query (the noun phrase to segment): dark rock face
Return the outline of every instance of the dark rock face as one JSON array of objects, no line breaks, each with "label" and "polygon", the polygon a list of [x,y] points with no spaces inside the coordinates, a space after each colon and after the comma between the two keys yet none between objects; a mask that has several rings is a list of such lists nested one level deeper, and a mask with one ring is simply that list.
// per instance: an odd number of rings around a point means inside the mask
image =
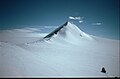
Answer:
[{"label": "dark rock face", "polygon": [[58,33],[59,31],[60,30],[69,23],[67,21],[66,23],[56,29],[44,37],[45,38],[49,38],[53,36],[53,35]]}]

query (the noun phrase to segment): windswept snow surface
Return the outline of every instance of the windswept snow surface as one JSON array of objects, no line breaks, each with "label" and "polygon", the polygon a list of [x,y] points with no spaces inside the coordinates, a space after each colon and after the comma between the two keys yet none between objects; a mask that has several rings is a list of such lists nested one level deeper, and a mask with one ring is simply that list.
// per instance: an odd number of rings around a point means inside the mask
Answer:
[{"label": "windswept snow surface", "polygon": [[[69,22],[66,22],[66,23],[59,27],[49,34],[35,33],[33,32],[31,33],[23,31],[16,30],[8,31],[1,31],[0,34],[0,77],[111,77],[120,76],[119,59],[119,40],[115,40],[103,38],[98,37],[87,34],[79,29],[77,26]],[[105,68],[107,72],[106,74],[102,73],[101,72],[102,67],[106,67]],[[10,35],[12,34],[17,34],[15,35]]]}]

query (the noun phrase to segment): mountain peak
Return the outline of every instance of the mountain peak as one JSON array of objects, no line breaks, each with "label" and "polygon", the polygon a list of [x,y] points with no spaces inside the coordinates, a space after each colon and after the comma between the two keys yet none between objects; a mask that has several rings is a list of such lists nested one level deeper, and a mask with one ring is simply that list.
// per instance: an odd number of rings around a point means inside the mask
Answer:
[{"label": "mountain peak", "polygon": [[[91,41],[92,37],[91,36],[87,34],[82,31],[74,24],[68,21],[64,23],[64,24],[57,28],[53,31],[44,37],[45,40],[47,37],[48,40],[52,38],[53,36],[53,39],[55,35],[55,38],[68,39],[73,39],[79,41],[79,39],[90,39]],[[56,36],[57,36],[57,37],[56,38]]]},{"label": "mountain peak", "polygon": [[72,23],[68,21],[64,23],[63,26],[66,26]]},{"label": "mountain peak", "polygon": [[68,21],[64,23],[63,26],[66,26],[68,23]]}]

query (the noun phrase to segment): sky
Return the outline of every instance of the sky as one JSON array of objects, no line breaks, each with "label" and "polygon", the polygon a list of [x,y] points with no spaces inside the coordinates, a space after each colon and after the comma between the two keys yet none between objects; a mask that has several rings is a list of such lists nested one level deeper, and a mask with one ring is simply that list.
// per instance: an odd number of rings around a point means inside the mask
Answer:
[{"label": "sky", "polygon": [[[38,26],[42,28],[44,26],[59,26],[66,22],[67,21],[71,21],[77,25],[80,29],[87,33],[92,35],[96,35],[102,37],[116,39],[120,39],[119,36],[119,0],[0,0],[0,29],[6,29],[17,28],[30,27],[30,26],[34,27],[38,27]],[[80,17],[80,19],[75,19],[69,18],[71,17],[75,18],[76,17]]]}]

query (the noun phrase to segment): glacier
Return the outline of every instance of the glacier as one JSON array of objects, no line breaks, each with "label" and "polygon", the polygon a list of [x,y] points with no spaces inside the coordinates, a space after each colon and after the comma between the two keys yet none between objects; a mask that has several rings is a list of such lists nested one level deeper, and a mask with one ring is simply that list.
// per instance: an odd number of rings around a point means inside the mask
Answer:
[{"label": "glacier", "polygon": [[[84,32],[80,29],[74,24],[70,22],[67,22],[62,25],[54,30],[50,33],[38,33],[30,32],[32,28],[30,30],[20,29],[8,30],[0,31],[0,77],[48,77],[46,78],[55,77],[62,77],[60,78],[67,77],[117,77],[115,76],[120,77],[119,58],[119,45],[120,41],[111,39],[103,38],[96,36],[90,35]],[[107,73],[106,74],[101,72],[102,67],[106,68]]]}]

